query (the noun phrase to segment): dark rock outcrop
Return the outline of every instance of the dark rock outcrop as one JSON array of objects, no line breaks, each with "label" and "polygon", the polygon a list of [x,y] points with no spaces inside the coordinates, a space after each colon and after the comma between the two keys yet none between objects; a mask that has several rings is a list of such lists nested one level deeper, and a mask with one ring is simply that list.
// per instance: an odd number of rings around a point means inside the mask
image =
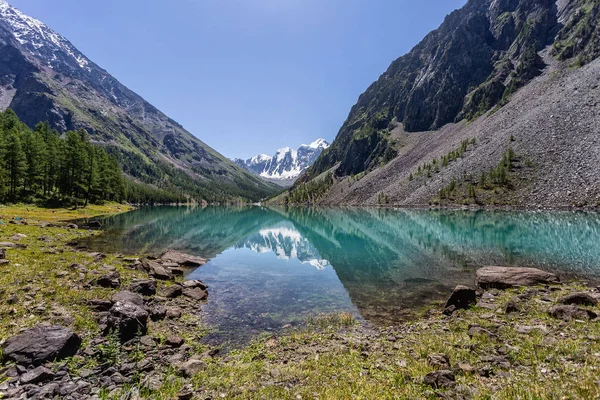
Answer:
[{"label": "dark rock outcrop", "polygon": [[559,283],[559,278],[554,274],[533,268],[509,267],[490,266],[479,269],[476,273],[476,282],[478,286],[484,289],[493,288],[502,289],[519,286],[532,286],[542,284]]},{"label": "dark rock outcrop", "polygon": [[463,309],[467,308],[472,305],[476,304],[477,300],[477,295],[475,290],[466,286],[458,285],[453,291],[443,308],[447,308],[453,306],[457,309]]},{"label": "dark rock outcrop", "polygon": [[107,288],[117,288],[121,286],[120,276],[119,272],[115,271],[110,273],[102,276],[95,279],[91,282],[92,285]]},{"label": "dark rock outcrop", "polygon": [[157,286],[156,281],[152,280],[139,280],[134,282],[129,286],[130,291],[137,293],[144,296],[152,296],[156,294]]},{"label": "dark rock outcrop", "polygon": [[7,340],[3,346],[3,353],[6,360],[14,361],[22,365],[40,365],[48,361],[60,360],[75,355],[79,349],[81,342],[81,338],[70,329],[60,326],[38,325],[14,337]]},{"label": "dark rock outcrop", "polygon": [[558,303],[566,305],[576,305],[595,306],[598,304],[598,300],[590,295],[589,293],[581,292],[576,292],[578,293],[573,293],[562,297],[558,299]]}]

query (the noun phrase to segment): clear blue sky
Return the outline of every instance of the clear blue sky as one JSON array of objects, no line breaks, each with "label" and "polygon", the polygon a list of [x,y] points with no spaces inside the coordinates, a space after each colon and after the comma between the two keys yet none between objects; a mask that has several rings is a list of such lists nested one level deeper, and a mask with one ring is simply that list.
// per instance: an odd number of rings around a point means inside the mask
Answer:
[{"label": "clear blue sky", "polygon": [[7,0],[13,5],[30,15],[39,19],[66,37],[88,57],[211,146],[226,156],[246,158],[258,153],[273,154],[277,148],[287,146],[296,147],[320,137],[332,141],[359,95],[384,72],[392,61],[412,48],[431,30],[439,26],[446,14],[463,5],[467,0],[163,0]]}]

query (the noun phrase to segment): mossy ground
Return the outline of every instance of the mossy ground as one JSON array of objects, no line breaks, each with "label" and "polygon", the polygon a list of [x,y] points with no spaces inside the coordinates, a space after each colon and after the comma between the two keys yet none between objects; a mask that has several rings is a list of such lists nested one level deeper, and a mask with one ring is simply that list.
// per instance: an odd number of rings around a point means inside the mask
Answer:
[{"label": "mossy ground", "polygon": [[[551,288],[517,289],[496,293],[488,308],[477,307],[459,311],[451,317],[442,316],[439,305],[412,321],[399,326],[380,328],[363,326],[348,314],[317,316],[308,320],[305,328],[257,339],[247,347],[216,357],[205,357],[206,367],[190,380],[203,398],[288,399],[405,399],[438,398],[509,399],[591,399],[600,397],[600,322],[590,321],[563,322],[550,316],[547,311],[559,297],[573,290],[587,289],[583,286],[571,284]],[[88,298],[110,298],[114,290],[83,287],[106,265],[112,265],[121,273],[124,286],[140,274],[117,255],[109,254],[102,260],[96,260],[92,254],[75,250],[65,244],[97,232],[34,225],[36,221],[71,219],[119,211],[119,206],[110,205],[100,208],[54,211],[22,206],[1,208],[0,242],[20,233],[28,236],[15,243],[27,245],[26,249],[8,249],[9,264],[0,267],[0,340],[4,340],[23,329],[41,322],[52,322],[70,326],[85,338],[83,348],[100,335],[96,320],[86,305]],[[144,360],[148,356],[138,348],[123,349],[116,341],[109,341],[101,346],[100,359],[82,354],[66,361],[73,376],[102,362],[117,364],[123,359]],[[135,387],[142,398],[173,399],[187,380],[177,376],[173,366],[163,365],[163,384],[152,389],[143,388],[143,373],[118,394],[131,393]],[[207,351],[200,341],[204,329],[189,323],[196,315],[182,316],[181,325],[174,327],[152,322],[148,334],[159,339],[176,332],[199,354]],[[427,363],[427,356],[434,353],[446,353],[456,376],[456,388],[431,388],[423,383],[423,377],[436,368]],[[520,302],[521,312],[507,316],[502,309],[507,301],[528,292]],[[493,336],[468,334],[469,326],[476,324],[492,332]],[[6,220],[17,216],[24,218],[29,225],[10,225]],[[85,265],[89,271],[82,275],[68,267],[75,263]],[[100,390],[99,398],[111,398],[110,393]],[[9,301],[15,295],[18,301]]]}]

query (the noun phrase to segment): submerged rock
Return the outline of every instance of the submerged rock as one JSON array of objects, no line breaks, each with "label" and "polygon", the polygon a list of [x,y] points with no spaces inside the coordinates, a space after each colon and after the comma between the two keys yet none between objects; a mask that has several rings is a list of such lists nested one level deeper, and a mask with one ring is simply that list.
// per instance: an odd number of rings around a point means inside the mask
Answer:
[{"label": "submerged rock", "polygon": [[476,273],[476,281],[478,286],[484,289],[493,288],[502,289],[519,286],[532,286],[540,284],[559,283],[559,278],[554,274],[533,268],[511,267],[503,267],[492,266],[479,269]]},{"label": "submerged rock", "polygon": [[161,260],[168,262],[176,263],[176,264],[189,267],[198,267],[204,265],[206,262],[206,260],[202,258],[182,253],[174,250],[170,250],[161,256]]},{"label": "submerged rock", "polygon": [[81,338],[75,333],[71,329],[56,325],[54,326],[38,325],[20,334],[7,340],[3,347],[3,352],[5,360],[14,361],[22,365],[40,365],[48,361],[60,360],[75,355],[79,349],[81,342]]}]

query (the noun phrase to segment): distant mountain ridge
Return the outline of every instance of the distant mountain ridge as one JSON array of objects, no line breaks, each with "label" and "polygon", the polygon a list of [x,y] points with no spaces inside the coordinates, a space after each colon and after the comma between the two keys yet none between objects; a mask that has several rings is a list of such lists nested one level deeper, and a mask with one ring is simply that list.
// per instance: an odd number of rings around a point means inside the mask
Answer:
[{"label": "distant mountain ridge", "polygon": [[329,143],[323,139],[318,139],[308,145],[302,145],[296,151],[288,146],[278,150],[274,156],[269,156],[265,154],[260,154],[246,160],[238,159],[233,160],[236,164],[268,181],[274,182],[283,186],[289,186],[314,163],[321,153],[329,147]]},{"label": "distant mountain ridge", "polygon": [[84,55],[66,39],[41,22],[22,13],[4,0],[0,0],[0,109],[12,108],[21,120],[31,127],[41,121],[47,121],[60,132],[85,128],[94,142],[102,145],[119,158],[125,172],[131,179],[168,192],[184,193],[196,198],[211,201],[243,199],[258,200],[273,192],[274,187],[241,169],[191,134],[180,125],[126,87]]}]

